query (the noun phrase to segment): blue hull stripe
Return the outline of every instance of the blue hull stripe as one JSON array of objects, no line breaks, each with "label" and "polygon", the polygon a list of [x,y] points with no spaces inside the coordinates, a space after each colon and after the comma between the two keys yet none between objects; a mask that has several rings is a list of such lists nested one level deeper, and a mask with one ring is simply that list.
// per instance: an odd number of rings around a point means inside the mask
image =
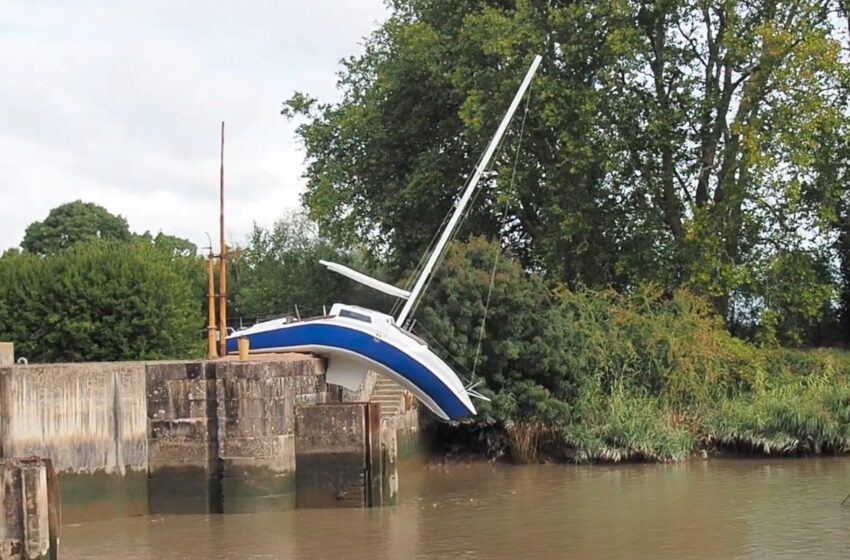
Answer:
[{"label": "blue hull stripe", "polygon": [[[453,420],[469,416],[470,412],[460,399],[426,367],[405,353],[391,345],[360,331],[335,325],[308,323],[304,323],[276,330],[247,335],[252,350],[257,350],[314,345],[326,346],[349,351],[366,357],[401,375],[427,395]],[[227,339],[227,352],[232,353],[237,351],[237,337]]]}]

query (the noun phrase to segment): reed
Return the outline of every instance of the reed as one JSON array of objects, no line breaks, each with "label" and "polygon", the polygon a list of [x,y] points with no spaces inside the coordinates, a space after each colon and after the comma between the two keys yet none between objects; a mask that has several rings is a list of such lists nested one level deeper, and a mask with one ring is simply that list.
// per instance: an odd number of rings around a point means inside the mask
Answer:
[{"label": "reed", "polygon": [[457,432],[493,457],[508,456],[521,462],[545,459],[590,461],[679,461],[697,452],[728,448],[771,454],[841,453],[850,451],[850,354],[841,351],[795,350],[753,345],[732,337],[706,301],[683,289],[672,293],[650,284],[635,287],[630,293],[603,290],[552,288],[538,275],[531,274],[509,259],[500,259],[480,358],[477,343],[484,307],[481,295],[488,293],[490,268],[497,246],[478,239],[452,248],[445,262],[446,275],[438,277],[422,315],[428,331],[439,334],[439,343],[461,362],[478,365],[477,375],[483,377],[482,391],[493,398],[493,403],[480,403],[478,415]]},{"label": "reed", "polygon": [[568,456],[577,462],[680,461],[701,450],[713,452],[724,449],[774,455],[796,455],[850,452],[850,355],[837,351],[808,351],[757,347],[731,337],[701,300],[686,292],[677,292],[671,299],[650,285],[628,296],[610,291],[562,292],[554,327],[562,361],[554,363],[545,375],[503,385],[498,402],[510,404],[490,409],[488,430],[502,430],[506,439],[488,438],[488,442],[505,441],[513,460],[523,462]]}]

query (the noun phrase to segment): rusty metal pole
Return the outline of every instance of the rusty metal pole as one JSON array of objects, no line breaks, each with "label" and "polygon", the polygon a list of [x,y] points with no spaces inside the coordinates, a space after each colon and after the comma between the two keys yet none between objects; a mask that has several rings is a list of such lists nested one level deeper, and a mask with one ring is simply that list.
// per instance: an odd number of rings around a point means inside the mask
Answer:
[{"label": "rusty metal pole", "polygon": [[222,120],[221,127],[220,193],[220,251],[219,260],[220,264],[219,295],[220,318],[219,355],[223,357],[227,354],[226,347],[227,325],[227,249],[225,241],[224,186],[224,165],[223,161],[225,124]]},{"label": "rusty metal pole", "polygon": [[207,359],[214,359],[218,358],[218,353],[216,337],[215,298],[214,265],[214,256],[211,249],[208,258],[208,324],[207,329],[208,333],[207,340],[208,347],[207,354]]}]

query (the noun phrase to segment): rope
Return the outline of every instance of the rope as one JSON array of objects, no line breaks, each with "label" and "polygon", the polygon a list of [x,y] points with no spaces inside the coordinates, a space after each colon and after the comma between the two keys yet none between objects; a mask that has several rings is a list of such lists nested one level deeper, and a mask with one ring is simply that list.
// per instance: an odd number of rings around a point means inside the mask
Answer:
[{"label": "rope", "polygon": [[[439,237],[454,211],[460,199],[456,198],[445,214],[440,226],[436,229],[426,249],[421,256],[412,274],[404,285],[404,289],[410,290],[423,269],[426,263],[428,257],[437,243]],[[436,262],[431,276],[423,287],[422,293],[426,292],[428,288],[436,270],[437,270],[448,247],[458,234],[460,224],[466,219],[481,189],[478,189],[474,194],[458,226],[452,234],[441,255]],[[402,301],[398,300],[393,305],[390,315],[395,315],[403,305]],[[472,169],[476,169],[480,164],[484,154],[482,152]],[[461,192],[465,190],[472,178],[473,173],[470,173],[469,177],[464,183],[464,187]],[[412,317],[418,307],[418,301],[411,310],[410,315]],[[502,146],[502,143],[500,143],[497,153],[497,158]]]},{"label": "rope", "polygon": [[[435,263],[434,267],[429,277],[424,285],[421,293],[425,293],[428,289],[445,257],[452,243],[460,233],[461,224],[464,223],[473,210],[474,204],[483,189],[478,188],[474,194],[455,230],[452,233]],[[500,156],[506,142],[506,137],[502,137],[498,145],[493,158],[488,169],[493,167]],[[531,87],[529,84],[526,100],[526,105],[523,117],[522,127],[523,131],[528,110],[528,105],[530,98]],[[415,314],[423,298],[420,297],[415,303],[410,312],[411,317]],[[447,214],[444,223],[446,222],[449,216],[454,210],[454,205]],[[483,155],[482,153],[477,162],[475,168],[479,166]],[[469,179],[464,185],[468,185],[472,177],[472,173]],[[522,138],[522,131],[520,137],[520,143]],[[520,153],[518,147],[517,155]]]},{"label": "rope", "polygon": [[[499,249],[496,254],[491,274],[487,297],[485,302],[484,313],[482,317],[477,346],[472,371],[470,377],[470,386],[474,381],[475,375],[480,356],[484,332],[494,285],[496,272],[501,250]],[[511,197],[514,188],[515,180],[527,116],[529,108],[530,96],[530,88],[526,100],[526,104],[523,116],[515,159],[508,190],[506,194],[505,203],[500,227],[504,227],[507,218]]]},{"label": "rope", "polygon": [[452,354],[445,346],[441,344],[435,336],[424,328],[421,324],[417,324],[418,329],[423,338],[426,338],[429,343],[438,347],[443,351],[446,360],[451,362],[456,368],[467,373],[471,373],[469,369],[455,357]]}]

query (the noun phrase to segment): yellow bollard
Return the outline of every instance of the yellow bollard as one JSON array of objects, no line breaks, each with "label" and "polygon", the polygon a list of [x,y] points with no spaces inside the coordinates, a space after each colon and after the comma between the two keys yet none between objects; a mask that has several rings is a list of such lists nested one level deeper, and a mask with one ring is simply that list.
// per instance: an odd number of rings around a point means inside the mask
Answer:
[{"label": "yellow bollard", "polygon": [[242,361],[247,361],[249,354],[249,341],[246,337],[242,337],[238,339],[238,349],[239,359]]}]

